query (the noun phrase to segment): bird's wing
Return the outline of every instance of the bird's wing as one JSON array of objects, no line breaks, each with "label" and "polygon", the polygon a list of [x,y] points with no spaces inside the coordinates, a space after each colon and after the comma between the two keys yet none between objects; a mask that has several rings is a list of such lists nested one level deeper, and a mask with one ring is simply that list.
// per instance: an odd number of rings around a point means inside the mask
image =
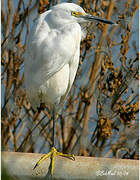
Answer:
[{"label": "bird's wing", "polygon": [[79,46],[76,50],[75,54],[73,58],[73,62],[72,60],[71,63],[69,65],[69,81],[67,90],[65,94],[61,97],[61,101],[60,101],[62,104],[63,106],[64,101],[70,90],[74,81],[77,71],[79,63],[80,49],[80,43]]},{"label": "bird's wing", "polygon": [[27,46],[27,50],[25,56],[25,80],[28,85],[29,86],[32,81],[34,81],[34,85],[38,86],[42,84],[46,81],[53,75],[57,72],[66,64],[70,64],[73,60],[76,52],[81,40],[81,29],[79,25],[77,24],[70,24],[66,25],[61,28],[57,29],[50,29],[46,21],[42,21],[43,23],[39,26],[41,27],[35,26],[34,26],[29,36],[29,40]]}]

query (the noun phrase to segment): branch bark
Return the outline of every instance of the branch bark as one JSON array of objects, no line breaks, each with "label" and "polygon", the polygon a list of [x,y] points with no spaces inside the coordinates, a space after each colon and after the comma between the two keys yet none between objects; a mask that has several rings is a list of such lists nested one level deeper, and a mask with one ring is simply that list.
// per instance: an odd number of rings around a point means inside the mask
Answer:
[{"label": "branch bark", "polygon": [[[138,160],[118,159],[107,158],[85,157],[77,156],[75,157],[75,161],[63,157],[57,156],[55,162],[54,173],[53,177],[55,178],[53,179],[64,179],[62,180],[69,179],[93,179],[104,180],[104,179],[108,180],[112,179],[119,180],[138,180],[139,171],[138,166],[139,163]],[[2,152],[2,166],[7,170],[8,174],[12,177],[16,177],[16,179],[24,179],[28,180],[29,179],[44,179],[44,180],[48,179],[48,171],[50,163],[50,158],[47,159],[43,162],[34,170],[33,169],[33,168],[38,160],[42,157],[42,154],[31,153],[7,152]]]}]

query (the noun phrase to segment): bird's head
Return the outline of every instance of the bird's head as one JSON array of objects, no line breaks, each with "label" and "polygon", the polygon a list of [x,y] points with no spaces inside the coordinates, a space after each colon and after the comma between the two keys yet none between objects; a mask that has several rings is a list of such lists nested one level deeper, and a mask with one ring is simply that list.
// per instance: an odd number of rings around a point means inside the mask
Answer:
[{"label": "bird's head", "polygon": [[115,24],[114,22],[100,18],[96,17],[86,13],[81,7],[73,3],[63,3],[59,4],[55,6],[53,6],[51,13],[51,22],[55,21],[54,25],[55,24],[62,24],[75,22],[79,23],[83,23],[87,22],[96,21],[102,22],[108,24]]}]

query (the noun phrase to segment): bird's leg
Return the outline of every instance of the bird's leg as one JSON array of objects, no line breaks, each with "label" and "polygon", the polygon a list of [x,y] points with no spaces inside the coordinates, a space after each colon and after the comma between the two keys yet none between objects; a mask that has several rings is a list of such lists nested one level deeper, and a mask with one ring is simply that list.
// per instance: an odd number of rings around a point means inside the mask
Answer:
[{"label": "bird's leg", "polygon": [[54,169],[54,164],[56,155],[57,156],[61,156],[71,158],[73,160],[75,160],[74,155],[64,154],[60,152],[57,151],[55,147],[55,143],[56,127],[56,121],[58,117],[58,112],[56,116],[56,111],[54,107],[52,113],[53,126],[53,130],[52,143],[53,141],[51,151],[47,154],[46,154],[43,156],[41,158],[36,164],[34,168],[34,169],[39,165],[40,165],[42,161],[43,161],[47,158],[50,157],[51,159],[51,165],[50,163],[51,169],[51,175],[53,175]]},{"label": "bird's leg", "polygon": [[52,113],[53,127],[53,131],[52,142],[52,144],[53,142],[52,147],[55,147],[55,142],[56,128],[56,119],[58,115],[56,117],[56,112],[55,108],[53,108]]}]

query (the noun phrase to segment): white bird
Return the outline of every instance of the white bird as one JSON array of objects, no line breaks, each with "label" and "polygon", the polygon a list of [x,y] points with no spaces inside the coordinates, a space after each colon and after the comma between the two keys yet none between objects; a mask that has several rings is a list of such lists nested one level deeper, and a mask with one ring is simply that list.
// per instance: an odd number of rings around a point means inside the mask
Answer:
[{"label": "white bird", "polygon": [[71,88],[75,78],[79,62],[80,48],[80,43],[82,39],[86,35],[82,27],[82,24],[94,20],[109,24],[116,24],[111,21],[106,20],[95,17],[88,14],[79,6],[75,4],[71,3],[62,3],[55,6],[50,10],[45,12],[38,17],[35,21],[28,38],[27,47],[25,54],[24,65],[24,72],[26,92],[30,102],[32,106],[35,110],[40,107],[41,104],[49,105],[51,110],[53,122],[53,143],[51,151],[46,155],[42,157],[35,167],[41,163],[45,159],[50,155],[52,160],[51,174],[53,174],[54,164],[54,159],[55,155],[68,156],[73,157],[73,155],[65,155],[56,151],[55,146],[55,141],[54,143],[56,113],[58,112]]}]

